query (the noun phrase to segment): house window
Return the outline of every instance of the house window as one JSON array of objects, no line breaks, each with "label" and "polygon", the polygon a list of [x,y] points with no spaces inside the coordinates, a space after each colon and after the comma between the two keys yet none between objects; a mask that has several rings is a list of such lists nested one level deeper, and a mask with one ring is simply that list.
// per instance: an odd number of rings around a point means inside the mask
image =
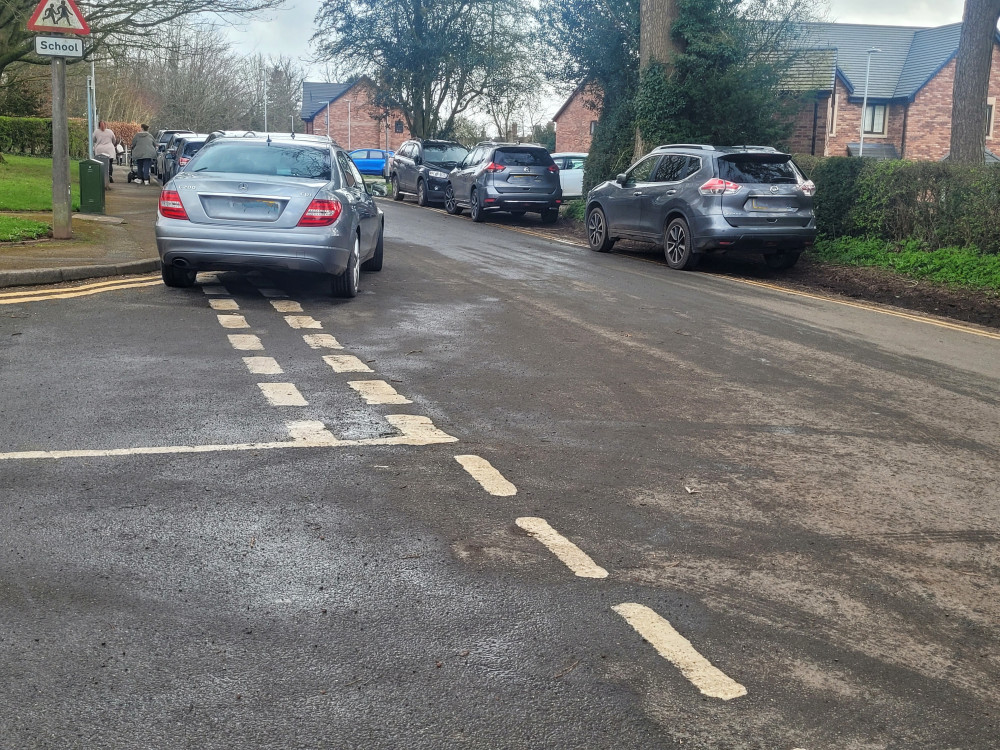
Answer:
[{"label": "house window", "polygon": [[597,125],[597,121],[591,121],[590,124],[590,135],[594,135]]},{"label": "house window", "polygon": [[987,99],[987,110],[986,133],[987,138],[993,138],[993,130],[995,106],[996,100],[994,96]]},{"label": "house window", "polygon": [[886,105],[868,105],[864,117],[864,133],[867,135],[884,135],[886,131]]}]

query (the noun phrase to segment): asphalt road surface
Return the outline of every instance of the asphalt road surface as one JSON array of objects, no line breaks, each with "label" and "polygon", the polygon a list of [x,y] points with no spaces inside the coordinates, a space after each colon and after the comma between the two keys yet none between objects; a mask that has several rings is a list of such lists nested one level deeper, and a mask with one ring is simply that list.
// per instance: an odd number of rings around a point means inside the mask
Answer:
[{"label": "asphalt road surface", "polygon": [[601,254],[536,236],[537,220],[492,220],[483,226],[415,205],[386,202],[386,268],[363,276],[359,298],[334,302],[314,279],[203,274],[193,290],[166,289],[150,276],[0,295],[0,748],[760,748],[765,750],[997,748],[1000,732],[1000,512],[1000,335],[947,322],[788,292],[732,278],[670,271],[656,255]]}]

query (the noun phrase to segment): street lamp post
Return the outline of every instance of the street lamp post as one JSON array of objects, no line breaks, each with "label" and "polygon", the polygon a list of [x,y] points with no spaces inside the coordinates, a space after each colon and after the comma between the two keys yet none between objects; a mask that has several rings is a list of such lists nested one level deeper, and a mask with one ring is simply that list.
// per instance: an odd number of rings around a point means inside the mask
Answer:
[{"label": "street lamp post", "polygon": [[[867,104],[871,59],[872,54],[881,52],[881,49],[873,47],[867,51],[867,56],[866,75],[861,117],[860,136],[859,157],[863,157],[865,125],[867,113]],[[873,127],[874,125],[874,117],[873,119]]]}]

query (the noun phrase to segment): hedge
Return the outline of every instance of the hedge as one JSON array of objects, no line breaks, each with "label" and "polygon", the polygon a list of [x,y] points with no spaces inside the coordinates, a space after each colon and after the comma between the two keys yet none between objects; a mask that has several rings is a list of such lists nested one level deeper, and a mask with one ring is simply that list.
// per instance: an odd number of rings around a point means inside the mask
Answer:
[{"label": "hedge", "polygon": [[[0,117],[0,152],[27,155],[51,157],[52,153],[52,122],[50,118]],[[74,159],[84,159],[88,156],[87,123],[85,119],[69,118],[69,143],[70,157]],[[120,137],[125,145],[129,145],[139,127],[137,123],[107,122],[108,126]]]},{"label": "hedge", "polygon": [[853,236],[899,243],[916,242],[929,249],[972,246],[987,254],[1000,254],[1000,168],[989,166],[968,166],[937,162],[882,161],[844,157],[817,158],[796,156],[796,163],[816,185],[815,209],[818,231],[826,237]]}]

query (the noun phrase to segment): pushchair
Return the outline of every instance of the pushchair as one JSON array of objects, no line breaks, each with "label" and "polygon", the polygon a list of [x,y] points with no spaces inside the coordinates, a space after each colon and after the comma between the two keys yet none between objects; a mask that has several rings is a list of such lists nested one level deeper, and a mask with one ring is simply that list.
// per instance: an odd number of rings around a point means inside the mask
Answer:
[{"label": "pushchair", "polygon": [[131,183],[139,180],[139,175],[137,167],[131,153],[131,149],[128,152],[128,160],[129,170],[127,174],[127,182]]}]

